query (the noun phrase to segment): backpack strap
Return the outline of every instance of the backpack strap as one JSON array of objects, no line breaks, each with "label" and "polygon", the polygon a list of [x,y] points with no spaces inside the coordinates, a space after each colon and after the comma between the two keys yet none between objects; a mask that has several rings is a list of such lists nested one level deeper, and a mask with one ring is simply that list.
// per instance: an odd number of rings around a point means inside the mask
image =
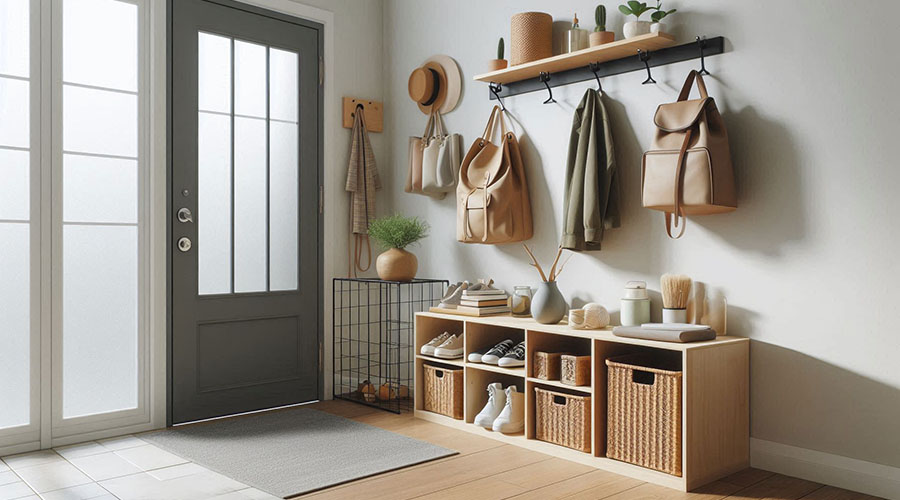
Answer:
[{"label": "backpack strap", "polygon": [[[674,213],[664,213],[667,233],[670,238],[674,239],[678,239],[684,234],[686,223],[686,219],[682,205],[682,201],[684,174],[686,167],[686,153],[693,133],[694,125],[686,130],[684,140],[678,155],[676,167],[676,176],[674,186]],[[675,229],[679,227],[679,218],[681,222],[681,227],[679,233],[674,237],[670,228],[674,225]]]},{"label": "backpack strap", "polygon": [[695,79],[696,79],[697,85],[701,98],[704,99],[708,97],[708,93],[702,76],[696,70],[692,70],[688,75],[684,84],[679,94],[677,101],[684,101],[688,98]]}]

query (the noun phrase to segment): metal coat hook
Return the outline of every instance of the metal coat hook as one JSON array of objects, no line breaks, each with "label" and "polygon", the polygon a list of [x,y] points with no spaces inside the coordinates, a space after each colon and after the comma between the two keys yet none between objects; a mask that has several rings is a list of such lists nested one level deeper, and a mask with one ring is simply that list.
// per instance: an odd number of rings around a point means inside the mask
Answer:
[{"label": "metal coat hook", "polygon": [[599,63],[595,62],[591,62],[590,64],[589,62],[589,67],[596,79],[598,85],[598,89],[597,90],[602,93],[603,91],[599,76],[597,73],[599,69],[600,65]]},{"label": "metal coat hook", "polygon": [[498,101],[500,105],[502,111],[506,112],[505,106],[499,94],[502,90],[502,84],[494,84],[493,82],[489,82],[489,90],[494,96]]},{"label": "metal coat hook", "polygon": [[644,84],[656,84],[657,82],[652,78],[649,64],[649,60],[651,56],[649,51],[645,52],[638,48],[639,59],[644,62],[647,73],[647,79],[641,83]]},{"label": "metal coat hook", "polygon": [[543,104],[556,103],[555,99],[553,98],[552,91],[548,83],[551,77],[549,73],[545,72],[540,72],[539,78],[541,82],[543,82],[548,91],[549,96],[548,99],[543,102]]},{"label": "metal coat hook", "polygon": [[700,48],[701,69],[698,72],[698,74],[703,75],[710,75],[710,73],[706,70],[705,66],[704,51],[707,45],[707,41],[705,36],[697,36],[696,40]]}]

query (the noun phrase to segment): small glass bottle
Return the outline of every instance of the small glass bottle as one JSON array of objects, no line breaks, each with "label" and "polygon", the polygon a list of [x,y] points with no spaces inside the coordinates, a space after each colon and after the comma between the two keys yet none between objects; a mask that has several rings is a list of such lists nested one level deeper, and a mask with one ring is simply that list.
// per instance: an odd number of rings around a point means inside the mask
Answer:
[{"label": "small glass bottle", "polygon": [[579,21],[576,13],[574,17],[571,29],[567,31],[567,48],[569,53],[588,48],[588,34],[586,30],[579,28]]},{"label": "small glass bottle", "polygon": [[530,316],[530,310],[532,298],[532,290],[530,286],[514,286],[514,293],[511,299],[512,306],[511,311],[514,316]]}]

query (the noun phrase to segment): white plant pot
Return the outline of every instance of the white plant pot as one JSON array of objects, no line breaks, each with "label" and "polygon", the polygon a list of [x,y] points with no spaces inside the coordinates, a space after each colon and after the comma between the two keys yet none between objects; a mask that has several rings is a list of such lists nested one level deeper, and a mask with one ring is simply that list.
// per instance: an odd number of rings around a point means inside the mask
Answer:
[{"label": "white plant pot", "polygon": [[623,27],[623,34],[626,39],[631,38],[650,33],[650,27],[651,23],[648,21],[631,21],[625,23]]},{"label": "white plant pot", "polygon": [[650,32],[653,33],[666,32],[666,27],[665,23],[659,22],[655,22],[650,25]]}]

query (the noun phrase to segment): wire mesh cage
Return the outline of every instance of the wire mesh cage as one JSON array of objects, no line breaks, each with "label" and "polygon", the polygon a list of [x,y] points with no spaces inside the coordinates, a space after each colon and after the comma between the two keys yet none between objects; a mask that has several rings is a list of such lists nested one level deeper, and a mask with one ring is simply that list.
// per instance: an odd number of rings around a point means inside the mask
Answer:
[{"label": "wire mesh cage", "polygon": [[416,312],[422,312],[439,303],[448,285],[448,280],[418,279],[408,282],[400,282],[361,278],[334,278],[333,283],[333,345],[334,365],[333,376],[334,398],[348,400],[398,413],[411,410],[413,401],[414,343],[414,317]]}]

